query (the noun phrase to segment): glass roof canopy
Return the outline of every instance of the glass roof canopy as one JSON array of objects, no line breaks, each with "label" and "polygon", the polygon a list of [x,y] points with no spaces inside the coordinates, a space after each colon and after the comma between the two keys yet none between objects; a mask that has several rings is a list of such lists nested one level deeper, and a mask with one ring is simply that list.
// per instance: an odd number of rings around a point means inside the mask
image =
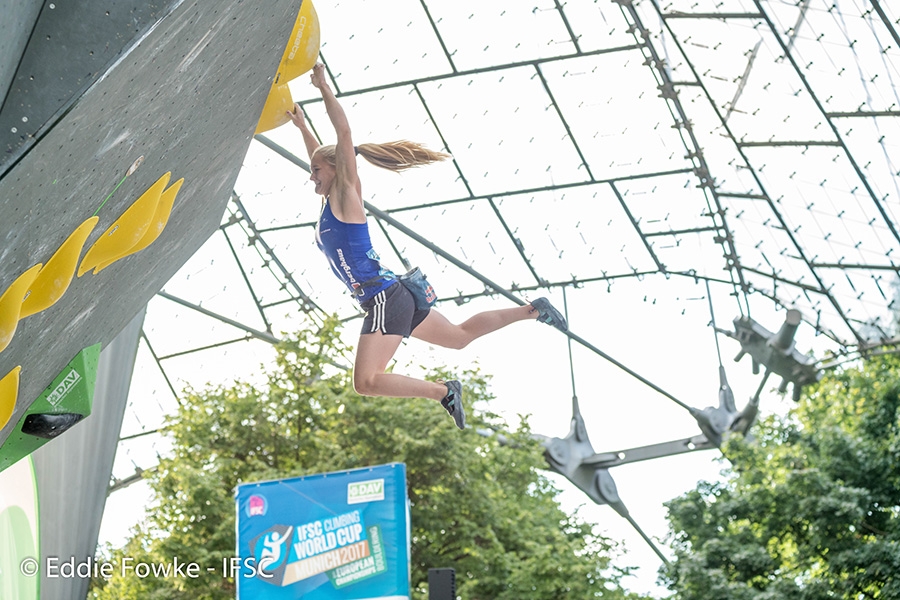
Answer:
[{"label": "glass roof canopy", "polygon": [[[884,345],[895,347],[900,253],[900,71],[900,8],[878,0],[640,0],[435,1],[394,0],[389,11],[373,0],[316,3],[322,34],[322,59],[351,124],[356,143],[411,139],[451,153],[454,160],[396,175],[359,162],[364,198],[390,219],[371,217],[373,243],[390,269],[418,264],[435,284],[445,306],[499,294],[485,280],[524,298],[565,291],[573,306],[590,305],[590,296],[636,283],[659,303],[685,304],[685,288],[707,281],[720,316],[769,314],[795,307],[817,335],[817,354],[854,357]],[[257,366],[276,338],[335,311],[346,320],[360,316],[314,246],[313,229],[320,206],[304,171],[272,148],[306,159],[300,134],[288,124],[253,142],[220,230],[149,306],[114,478],[120,485],[166,450],[164,439],[152,434],[175,405],[181,385],[228,380],[238,364]],[[319,94],[304,75],[290,85],[324,144],[334,140]],[[575,323],[602,319],[585,311]],[[652,381],[656,366],[642,367]]]},{"label": "glass roof canopy", "polygon": [[[896,134],[898,122],[898,15],[878,2],[593,2],[429,2],[405,0],[388,13],[372,2],[343,2],[318,8],[324,32],[322,55],[359,141],[410,138],[453,153],[454,161],[402,177],[367,170],[363,176],[370,203],[400,219],[486,277],[512,290],[652,275],[700,277],[730,285],[746,312],[755,293],[802,312],[808,322],[834,341],[838,351],[858,350],[893,339],[893,309],[898,253]],[[270,194],[243,214],[272,242],[275,253],[309,237],[295,230],[311,226],[318,206],[297,200],[296,176],[284,177],[268,166],[278,190],[261,191],[255,179],[236,191],[243,200]],[[325,142],[332,132],[313,88],[301,77],[292,87]],[[479,280],[439,267],[444,285],[449,278],[461,297],[485,292]],[[428,268],[428,256],[405,240],[391,240],[400,253]],[[294,131],[279,130],[271,137],[305,159]],[[320,281],[309,281],[304,292],[315,297]],[[317,258],[303,254],[297,263],[312,266]]]}]

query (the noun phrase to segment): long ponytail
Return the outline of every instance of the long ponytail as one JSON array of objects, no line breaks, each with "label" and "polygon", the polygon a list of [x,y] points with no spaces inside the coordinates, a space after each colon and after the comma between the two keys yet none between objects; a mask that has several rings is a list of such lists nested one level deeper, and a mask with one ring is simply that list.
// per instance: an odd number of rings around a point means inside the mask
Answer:
[{"label": "long ponytail", "polygon": [[451,157],[449,154],[431,150],[421,144],[405,140],[383,143],[364,143],[357,146],[357,153],[375,166],[396,172],[445,160]]},{"label": "long ponytail", "polygon": [[[356,153],[364,158],[370,163],[378,167],[396,172],[445,160],[451,158],[450,154],[431,150],[421,144],[405,140],[383,143],[364,143],[355,147]],[[335,165],[335,145],[325,145],[316,149],[314,155],[320,155],[331,165]]]}]

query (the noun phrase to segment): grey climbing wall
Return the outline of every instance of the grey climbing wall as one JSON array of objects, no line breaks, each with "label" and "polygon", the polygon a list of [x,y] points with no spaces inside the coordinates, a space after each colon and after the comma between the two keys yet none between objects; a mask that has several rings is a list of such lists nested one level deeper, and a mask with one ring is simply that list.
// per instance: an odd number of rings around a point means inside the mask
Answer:
[{"label": "grey climbing wall", "polygon": [[[44,0],[0,0],[0,108],[13,79],[21,57],[24,52],[40,12]],[[0,156],[0,164],[5,159]]]},{"label": "grey climbing wall", "polygon": [[[78,351],[95,343],[107,344],[218,227],[295,19],[301,0],[272,0],[264,2],[185,0],[169,13],[75,101],[70,109],[0,180],[0,292],[32,265],[47,261],[72,231],[96,212],[100,221],[85,243],[87,249],[148,188],[165,172],[185,179],[164,232],[149,248],[115,263],[96,275],[89,273],[75,279],[58,303],[20,321],[10,345],[0,355],[0,375],[22,366],[18,400],[11,420],[0,432],[1,444],[27,408]],[[127,169],[141,156],[145,157],[139,169],[123,181]]]},{"label": "grey climbing wall", "polygon": [[[77,563],[82,563],[95,555],[106,497],[131,380],[144,316],[142,310],[102,352],[98,369],[93,410],[90,418],[85,420],[54,442],[38,449],[33,454],[40,510],[40,545],[42,558],[57,557],[74,558]],[[48,577],[46,570],[41,570],[41,600],[65,600],[86,598],[90,578],[78,577]]]},{"label": "grey climbing wall", "polygon": [[[19,58],[0,112],[0,173],[4,172],[46,132],[92,82],[97,80],[120,55],[176,4],[176,0],[57,0],[40,3],[28,2],[22,4],[32,10],[15,21],[21,21],[21,28],[10,32],[12,40],[26,36],[27,43],[18,54],[11,54],[0,60],[9,61]],[[30,17],[35,3],[40,9],[38,18]],[[24,12],[24,8],[17,6],[13,14]]]}]

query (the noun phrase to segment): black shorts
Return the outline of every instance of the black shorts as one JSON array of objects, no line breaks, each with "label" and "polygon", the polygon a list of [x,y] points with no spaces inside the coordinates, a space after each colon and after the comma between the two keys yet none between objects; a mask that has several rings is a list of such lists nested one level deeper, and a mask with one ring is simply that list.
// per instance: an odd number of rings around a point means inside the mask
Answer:
[{"label": "black shorts", "polygon": [[412,332],[428,315],[431,309],[417,310],[412,294],[398,281],[360,305],[366,311],[361,334],[366,334],[378,332],[409,337]]}]

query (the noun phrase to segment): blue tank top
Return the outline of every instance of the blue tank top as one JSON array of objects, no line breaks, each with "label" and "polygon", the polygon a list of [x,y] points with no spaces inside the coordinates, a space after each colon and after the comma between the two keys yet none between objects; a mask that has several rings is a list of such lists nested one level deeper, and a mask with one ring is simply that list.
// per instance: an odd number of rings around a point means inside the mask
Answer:
[{"label": "blue tank top", "polygon": [[[318,247],[326,256],[334,273],[348,288],[357,300],[362,303],[371,298],[394,283],[394,276],[392,272],[381,267],[378,256],[371,244],[367,223],[347,223],[339,220],[333,213],[326,199],[316,230],[316,242]],[[362,283],[383,276],[384,281],[374,281],[363,287]]]}]

